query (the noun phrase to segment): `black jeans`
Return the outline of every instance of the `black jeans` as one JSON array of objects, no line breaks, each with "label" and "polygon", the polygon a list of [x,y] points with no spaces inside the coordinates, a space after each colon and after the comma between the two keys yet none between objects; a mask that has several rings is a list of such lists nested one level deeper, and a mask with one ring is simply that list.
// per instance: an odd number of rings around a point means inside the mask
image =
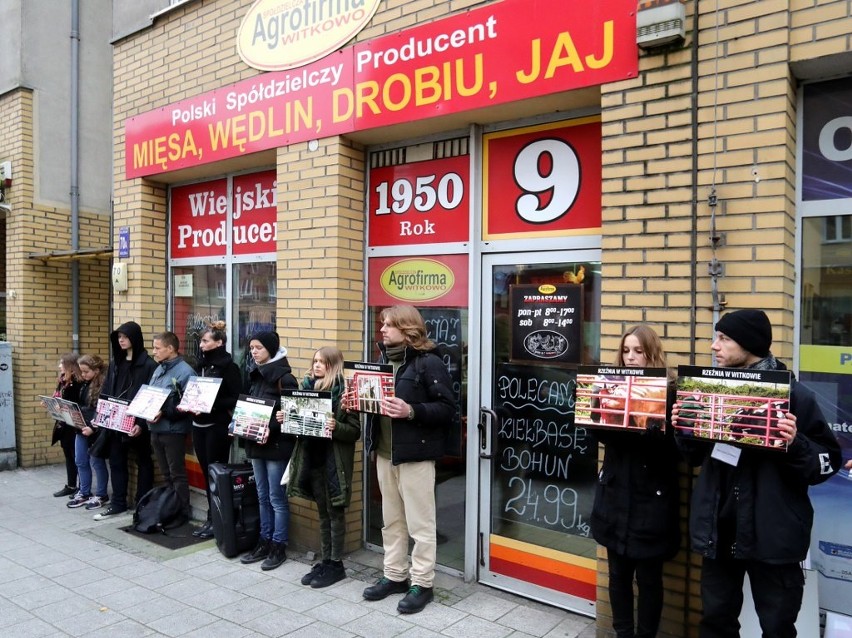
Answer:
[{"label": "black jeans", "polygon": [[211,513],[210,490],[208,471],[210,463],[228,463],[232,439],[228,435],[227,424],[204,427],[193,426],[192,431],[193,446],[204,478],[208,505],[207,517],[210,521]]},{"label": "black jeans", "polygon": [[185,513],[190,514],[190,496],[185,457],[186,453],[186,435],[182,433],[169,433],[151,432],[151,446],[155,453],[160,471],[165,479],[167,484],[173,487],[181,501]]},{"label": "black jeans", "polygon": [[60,434],[60,445],[63,451],[66,468],[66,486],[73,488],[78,488],[78,470],[76,465],[75,454],[76,432],[71,426],[63,425]]},{"label": "black jeans", "polygon": [[310,472],[311,484],[318,511],[321,547],[321,556],[323,560],[341,561],[343,555],[345,536],[345,508],[341,506],[333,506],[329,500],[328,483],[325,466],[318,468],[312,468]]},{"label": "black jeans", "polygon": [[744,575],[748,573],[756,611],[764,636],[775,638],[792,638],[796,636],[795,622],[801,606],[804,587],[804,574],[798,562],[776,565],[753,561],[730,559],[703,559],[701,586],[703,612],[699,633],[700,638],[738,638],[740,625],[738,620],[742,606]]},{"label": "black jeans", "polygon": [[134,454],[137,467],[137,487],[134,502],[138,503],[141,497],[153,487],[154,470],[150,444],[150,436],[147,430],[143,430],[137,437],[129,437],[117,432],[107,432],[112,438],[110,449],[109,463],[110,467],[110,479],[113,490],[111,507],[120,510],[124,510],[128,508],[129,465],[129,455]]},{"label": "black jeans", "polygon": [[[660,621],[663,603],[663,587],[662,576],[663,560],[657,558],[640,560],[632,559],[608,550],[609,572],[609,591],[613,617],[613,628],[618,638],[652,638],[656,636]],[[634,632],[634,606],[633,587],[634,573],[638,590],[637,603],[637,624]]]}]

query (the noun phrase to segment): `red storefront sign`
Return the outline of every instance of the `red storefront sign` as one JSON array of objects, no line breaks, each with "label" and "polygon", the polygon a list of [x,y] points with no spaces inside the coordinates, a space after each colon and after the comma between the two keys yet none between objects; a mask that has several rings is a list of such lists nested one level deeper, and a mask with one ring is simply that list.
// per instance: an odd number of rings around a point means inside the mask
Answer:
[{"label": "red storefront sign", "polygon": [[601,139],[600,122],[596,117],[531,127],[486,135],[483,139],[483,234],[484,240],[557,236],[576,233],[586,233],[601,226]]},{"label": "red storefront sign", "polygon": [[409,304],[419,307],[466,307],[468,291],[468,255],[431,255],[411,257],[376,257],[369,260],[368,300],[371,306],[390,306],[398,304]]},{"label": "red storefront sign", "polygon": [[467,241],[469,234],[469,155],[450,158],[411,163],[403,165],[372,169],[370,173],[369,222],[369,244],[374,247],[407,244],[458,242]]},{"label": "red storefront sign", "polygon": [[301,68],[269,73],[132,117],[125,121],[126,177],[132,178],[190,167],[303,141],[462,112],[635,77],[639,68],[635,36],[635,1],[624,0],[590,3],[567,3],[562,0],[506,0],[349,47]]},{"label": "red storefront sign", "polygon": [[171,258],[226,256],[228,241],[227,215],[231,216],[231,238],[232,254],[237,255],[275,252],[277,236],[277,200],[276,195],[277,177],[275,170],[233,177],[231,198],[228,198],[227,180],[222,179],[172,188],[171,194],[170,239]]}]

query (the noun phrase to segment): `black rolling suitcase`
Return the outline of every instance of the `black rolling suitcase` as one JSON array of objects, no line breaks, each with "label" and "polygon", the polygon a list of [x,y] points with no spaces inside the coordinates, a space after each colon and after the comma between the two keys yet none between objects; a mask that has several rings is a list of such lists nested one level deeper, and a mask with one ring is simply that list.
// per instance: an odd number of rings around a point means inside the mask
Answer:
[{"label": "black rolling suitcase", "polygon": [[209,465],[209,478],[210,486],[213,530],[218,548],[223,555],[230,558],[255,546],[259,537],[259,509],[257,491],[251,464],[228,464],[214,463]]}]

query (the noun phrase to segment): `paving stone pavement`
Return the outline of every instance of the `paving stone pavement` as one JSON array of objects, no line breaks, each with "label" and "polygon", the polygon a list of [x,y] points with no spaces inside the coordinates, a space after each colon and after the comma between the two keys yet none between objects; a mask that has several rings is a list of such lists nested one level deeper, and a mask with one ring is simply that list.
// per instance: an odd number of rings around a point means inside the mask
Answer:
[{"label": "paving stone pavement", "polygon": [[396,612],[397,596],[373,603],[362,599],[363,588],[381,575],[381,555],[366,549],[345,557],[348,579],[318,591],[299,584],[310,565],[309,556],[288,554],[288,559],[280,568],[267,572],[224,557],[210,541],[179,550],[168,550],[117,529],[130,523],[130,514],[97,523],[84,508],[68,509],[64,500],[51,495],[64,481],[64,466],[56,466],[0,472],[0,637],[23,638],[42,636],[97,636],[101,638],[164,636],[224,638],[293,636],[327,638],[362,636],[371,638],[488,637],[594,638],[594,620],[442,573],[436,574],[435,601],[419,614],[403,615]]}]

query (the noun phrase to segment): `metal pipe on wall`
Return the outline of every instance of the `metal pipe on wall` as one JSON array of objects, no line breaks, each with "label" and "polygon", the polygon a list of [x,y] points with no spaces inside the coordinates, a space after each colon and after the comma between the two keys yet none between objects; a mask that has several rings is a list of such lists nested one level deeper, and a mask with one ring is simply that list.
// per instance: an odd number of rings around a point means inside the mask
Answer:
[{"label": "metal pipe on wall", "polygon": [[[70,184],[71,234],[71,247],[73,251],[79,250],[79,93],[79,45],[80,41],[79,30],[79,0],[72,0],[71,7],[71,31],[70,84]],[[79,294],[79,263],[77,259],[71,259],[72,336],[73,352],[79,352],[80,313]]]}]

